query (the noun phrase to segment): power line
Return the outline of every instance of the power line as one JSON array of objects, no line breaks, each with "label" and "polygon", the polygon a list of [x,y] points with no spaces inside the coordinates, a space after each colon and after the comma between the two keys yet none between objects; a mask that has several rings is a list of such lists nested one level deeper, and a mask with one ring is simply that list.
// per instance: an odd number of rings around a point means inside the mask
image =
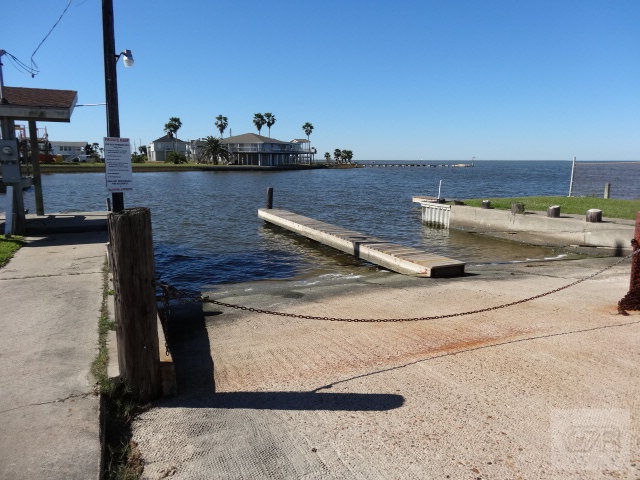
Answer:
[{"label": "power line", "polygon": [[68,10],[71,5],[73,0],[68,0],[68,2],[62,13],[54,24],[49,31],[38,45],[32,54],[30,59],[31,63],[31,69],[36,72],[36,73],[32,73],[32,77],[33,76],[38,72],[38,68],[36,62],[34,61],[34,57],[37,52],[42,45],[48,38],[53,31],[60,22]]}]

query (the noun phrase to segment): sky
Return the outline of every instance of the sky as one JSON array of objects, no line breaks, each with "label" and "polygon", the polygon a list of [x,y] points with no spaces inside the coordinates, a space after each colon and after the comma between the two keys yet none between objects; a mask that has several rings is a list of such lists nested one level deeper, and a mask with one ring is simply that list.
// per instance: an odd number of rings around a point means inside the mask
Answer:
[{"label": "sky", "polygon": [[[135,148],[162,136],[169,117],[179,117],[183,123],[177,137],[187,140],[220,135],[214,124],[216,115],[228,116],[229,126],[224,135],[257,132],[252,122],[254,113],[272,112],[277,119],[270,136],[284,141],[305,137],[301,126],[308,121],[315,126],[310,140],[321,156],[337,148],[353,150],[355,160],[484,160],[639,160],[640,152],[640,0],[331,0],[313,1],[196,0],[172,1],[114,0],[116,51],[131,49],[136,66],[125,69],[121,59],[117,66],[121,136],[130,138]],[[102,4],[101,0],[23,0],[3,3],[0,47],[29,65],[32,53],[39,72],[34,78],[15,67],[8,55],[2,57],[5,86],[77,90],[79,105],[105,102],[102,36]],[[106,134],[105,106],[77,106],[69,123],[45,123],[51,140],[101,142]],[[39,45],[68,5],[68,10],[44,42]]]}]

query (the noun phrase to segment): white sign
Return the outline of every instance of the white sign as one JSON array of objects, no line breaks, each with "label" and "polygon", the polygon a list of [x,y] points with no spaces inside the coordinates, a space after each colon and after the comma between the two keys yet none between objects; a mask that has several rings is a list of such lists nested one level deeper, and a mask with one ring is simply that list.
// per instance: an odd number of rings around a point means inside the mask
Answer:
[{"label": "white sign", "polygon": [[131,147],[129,138],[104,137],[104,155],[106,170],[106,181],[108,192],[118,192],[129,191],[133,189],[133,180],[131,162]]}]

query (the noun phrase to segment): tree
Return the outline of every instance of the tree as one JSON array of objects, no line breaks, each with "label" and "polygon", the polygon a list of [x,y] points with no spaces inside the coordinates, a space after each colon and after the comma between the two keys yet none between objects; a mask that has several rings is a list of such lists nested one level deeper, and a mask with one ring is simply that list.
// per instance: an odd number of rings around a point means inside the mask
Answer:
[{"label": "tree", "polygon": [[[177,131],[181,128],[182,124],[180,118],[176,117],[170,117],[169,121],[164,125],[164,130],[170,138],[174,139],[174,152],[176,152],[176,145]],[[182,163],[180,162],[174,162],[172,163]]]},{"label": "tree", "polygon": [[226,146],[222,143],[221,139],[211,136],[207,136],[204,140],[204,144],[201,148],[201,152],[209,161],[208,163],[218,164],[221,160],[228,164],[229,158],[229,153]]},{"label": "tree", "polygon": [[350,150],[342,150],[342,159],[343,159],[345,163],[351,163],[351,161],[353,158],[353,152]]},{"label": "tree", "polygon": [[226,129],[228,125],[228,119],[227,117],[222,115],[217,115],[215,125],[220,132],[220,136],[223,137],[223,134]]},{"label": "tree", "polygon": [[306,135],[309,142],[310,142],[309,138],[314,128],[314,127],[311,123],[307,122],[301,127]]},{"label": "tree", "polygon": [[334,152],[334,159],[336,163],[341,163],[342,155],[342,151],[339,149],[335,149]]},{"label": "tree", "polygon": [[275,116],[272,113],[268,112],[264,114],[265,123],[269,130],[269,138],[270,136],[270,128],[275,124],[276,120]]},{"label": "tree", "polygon": [[261,128],[266,124],[266,120],[263,114],[259,113],[255,113],[257,114],[254,114],[253,122],[256,127],[258,131],[258,134],[260,134]]},{"label": "tree", "polygon": [[138,149],[139,153],[146,156],[147,155],[148,155],[147,147],[146,145],[142,145],[138,147]]},{"label": "tree", "polygon": [[91,144],[87,143],[84,148],[84,153],[88,156],[95,162],[100,160],[100,145],[96,142],[95,142]]},{"label": "tree", "polygon": [[164,127],[164,132],[172,138],[176,138],[177,132],[181,127],[182,125],[180,118],[176,117],[171,117]]},{"label": "tree", "polygon": [[328,163],[330,162],[331,158],[331,154],[329,152],[325,152],[324,157],[325,161]]}]

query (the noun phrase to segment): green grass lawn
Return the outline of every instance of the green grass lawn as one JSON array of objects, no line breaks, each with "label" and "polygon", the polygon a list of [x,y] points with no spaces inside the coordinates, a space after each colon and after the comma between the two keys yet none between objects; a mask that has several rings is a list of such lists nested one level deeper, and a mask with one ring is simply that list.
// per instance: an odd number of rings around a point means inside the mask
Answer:
[{"label": "green grass lawn", "polygon": [[541,211],[546,212],[548,207],[555,205],[559,205],[562,214],[586,214],[587,210],[594,208],[602,210],[604,217],[635,220],[638,212],[640,211],[640,200],[632,200],[610,199],[591,197],[559,197],[552,196],[548,197],[525,197],[503,198],[491,198],[464,200],[465,204],[472,206],[481,206],[483,200],[490,200],[492,208],[511,210],[511,203],[523,203],[526,211]]},{"label": "green grass lawn", "polygon": [[17,250],[21,247],[23,243],[23,239],[20,237],[13,237],[11,238],[0,238],[0,268],[7,264]]}]

